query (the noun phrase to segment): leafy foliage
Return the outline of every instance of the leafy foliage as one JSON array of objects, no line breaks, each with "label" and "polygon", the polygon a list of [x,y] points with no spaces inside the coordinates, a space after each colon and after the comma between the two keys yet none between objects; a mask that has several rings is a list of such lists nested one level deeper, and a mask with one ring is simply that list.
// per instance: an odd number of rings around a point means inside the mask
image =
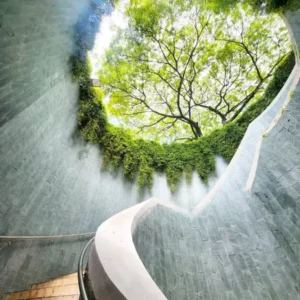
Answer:
[{"label": "leafy foliage", "polygon": [[[228,13],[232,8],[242,2],[239,0],[205,0],[204,2],[206,7],[210,10],[211,10],[218,13],[220,12],[224,12]],[[244,4],[250,5],[254,8],[257,9],[260,7],[261,3],[261,1],[259,0],[248,0],[243,2],[246,3]]]},{"label": "leafy foliage", "polygon": [[290,54],[278,68],[272,80],[261,99],[249,107],[239,118],[206,136],[195,141],[183,143],[160,144],[152,141],[134,138],[128,130],[114,126],[107,121],[105,109],[102,103],[103,95],[99,88],[90,88],[87,83],[89,82],[89,73],[88,63],[74,60],[74,75],[79,79],[80,89],[80,104],[78,114],[78,128],[86,140],[99,144],[104,152],[103,170],[117,169],[122,166],[124,177],[133,181],[138,175],[138,184],[140,188],[151,187],[153,179],[153,171],[160,171],[166,173],[168,185],[171,191],[175,191],[182,176],[185,172],[187,181],[191,181],[191,173],[195,170],[205,182],[215,169],[215,163],[214,154],[218,154],[230,161],[239,145],[249,125],[257,116],[261,114],[276,96],[286,81],[295,63],[294,55]]},{"label": "leafy foliage", "polygon": [[280,91],[286,81],[292,70],[295,64],[295,58],[292,52],[279,67],[276,71],[274,76],[272,80],[268,86],[264,94],[257,102],[250,105],[248,109],[234,122],[227,125],[222,128],[215,131],[208,136],[207,135],[208,143],[215,153],[217,153],[223,157],[229,162],[234,155],[248,127],[248,125],[264,111],[274,99]]},{"label": "leafy foliage", "polygon": [[[253,8],[257,9],[261,9],[264,2],[266,5],[267,12],[275,12],[281,9],[296,9],[300,7],[300,4],[298,0],[245,0],[244,3],[250,4]],[[220,11],[228,11],[234,6],[240,2],[240,0],[207,0],[207,4],[209,8],[214,10],[215,11],[219,12]]]},{"label": "leafy foliage", "polygon": [[282,10],[287,9],[292,9],[292,10],[300,8],[300,4],[298,0],[267,0],[267,10],[271,12],[274,11]]},{"label": "leafy foliage", "polygon": [[298,0],[289,0],[286,6],[286,8],[292,10],[292,11],[296,10],[300,8],[300,1]]},{"label": "leafy foliage", "polygon": [[135,131],[135,134],[154,140],[165,142],[196,139],[237,118],[248,105],[259,97],[272,76],[276,68],[289,52],[290,46],[287,30],[277,15],[263,17],[259,12],[255,12],[247,5],[238,5],[231,9],[230,14],[221,13],[217,15],[203,8],[199,1],[159,0],[155,1],[145,0],[131,0],[127,6],[128,28],[119,32],[111,47],[107,52],[99,73],[103,91],[110,97],[108,113],[116,117],[123,126]]}]

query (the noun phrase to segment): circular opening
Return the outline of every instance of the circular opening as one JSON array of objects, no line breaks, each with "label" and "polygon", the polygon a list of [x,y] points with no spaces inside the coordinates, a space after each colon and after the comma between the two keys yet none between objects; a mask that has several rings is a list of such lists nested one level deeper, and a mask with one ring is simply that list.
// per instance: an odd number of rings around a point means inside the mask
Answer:
[{"label": "circular opening", "polygon": [[[78,120],[81,133],[89,140],[100,144],[104,150],[104,168],[117,168],[122,164],[124,177],[133,180],[138,176],[139,187],[151,187],[153,183],[153,172],[158,171],[166,172],[169,189],[175,192],[184,172],[188,183],[192,180],[195,171],[205,183],[216,168],[215,155],[219,155],[229,162],[237,149],[249,125],[275,98],[293,68],[294,61],[287,31],[278,14],[267,14],[268,5],[256,5],[231,3],[227,5],[213,2],[205,6],[193,1],[186,3],[175,0],[167,4],[163,1],[141,1],[119,2],[117,9],[104,18],[100,27],[99,40],[91,56],[93,64],[98,66],[98,73],[100,81],[100,88],[90,88],[84,84],[80,85],[82,89]],[[86,62],[82,69],[85,77],[90,76],[90,68]]]}]

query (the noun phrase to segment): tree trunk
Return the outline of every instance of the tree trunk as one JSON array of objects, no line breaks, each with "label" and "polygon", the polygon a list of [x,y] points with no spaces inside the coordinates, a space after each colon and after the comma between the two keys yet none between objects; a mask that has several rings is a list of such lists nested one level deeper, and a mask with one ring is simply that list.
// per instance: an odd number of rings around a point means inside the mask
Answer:
[{"label": "tree trunk", "polygon": [[190,123],[190,126],[194,135],[195,139],[196,139],[200,138],[203,134],[200,127],[198,122],[192,122],[194,123]]},{"label": "tree trunk", "polygon": [[221,116],[222,125],[225,125],[227,122],[227,120],[225,116]]}]

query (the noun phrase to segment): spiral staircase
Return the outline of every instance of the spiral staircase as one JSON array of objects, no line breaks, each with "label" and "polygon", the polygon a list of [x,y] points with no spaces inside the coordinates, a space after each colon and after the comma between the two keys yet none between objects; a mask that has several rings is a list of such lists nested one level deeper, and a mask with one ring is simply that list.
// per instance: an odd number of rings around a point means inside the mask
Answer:
[{"label": "spiral staircase", "polygon": [[[2,0],[0,4],[0,95],[1,99],[0,138],[0,200],[0,297],[6,300],[53,299],[101,299],[157,300],[161,299],[228,300],[300,300],[300,154],[299,150],[300,106],[300,11],[286,11],[282,16],[288,28],[296,56],[296,65],[284,87],[264,113],[251,123],[239,148],[223,176],[191,212],[168,202],[153,198],[140,203],[134,189],[119,178],[98,173],[101,157],[96,147],[74,138],[73,132],[76,122],[76,102],[79,87],[72,80],[68,66],[68,60],[73,50],[74,31],[93,40],[98,25],[94,6],[104,2],[99,0],[34,1]],[[100,223],[91,249],[86,252],[88,264],[83,283],[81,277],[87,261],[80,254]]]},{"label": "spiral staircase", "polygon": [[30,285],[27,290],[11,293],[7,294],[4,298],[4,300],[16,300],[37,299],[60,300],[78,300],[80,297],[78,282],[78,278],[77,273],[73,273],[68,275],[62,276],[47,282],[35,284]]}]

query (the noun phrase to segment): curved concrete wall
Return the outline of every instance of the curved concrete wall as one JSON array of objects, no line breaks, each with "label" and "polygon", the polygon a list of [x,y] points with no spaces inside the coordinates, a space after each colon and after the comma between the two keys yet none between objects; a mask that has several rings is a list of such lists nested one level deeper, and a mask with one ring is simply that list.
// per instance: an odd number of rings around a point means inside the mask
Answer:
[{"label": "curved concrete wall", "polygon": [[[151,210],[141,221],[137,227],[133,237],[137,251],[149,273],[168,299],[279,299],[300,299],[300,272],[299,268],[300,256],[300,154],[299,150],[300,106],[300,69],[299,64],[294,70],[285,86],[275,101],[262,115],[251,124],[235,156],[224,175],[215,187],[202,201],[191,216],[180,214],[163,206],[158,206]],[[286,14],[293,32],[294,45],[298,47],[300,40],[299,32],[300,28],[300,11]],[[246,190],[249,175],[251,180]],[[267,135],[262,135],[267,129]]]},{"label": "curved concrete wall", "polygon": [[[75,150],[71,151],[73,143],[71,137],[75,122],[76,105],[78,88],[71,80],[68,64],[68,59],[74,49],[74,27],[79,17],[89,6],[89,0],[38,1],[32,0],[21,1],[17,0],[0,1],[0,158],[0,235],[42,235],[86,231],[86,222],[72,208],[72,204],[80,210],[82,206],[79,202],[67,203],[72,198],[71,187],[76,187],[77,177],[76,170],[82,170],[87,164],[85,159],[79,159],[80,151],[84,149],[83,145],[74,146]],[[0,299],[5,292],[27,289],[29,283],[44,281],[76,270],[77,256],[86,241],[74,239],[47,241],[14,241],[10,244],[6,241],[0,241]],[[88,179],[83,186],[88,188]],[[79,180],[84,177],[83,173],[79,175]],[[73,223],[75,228],[69,227]]]},{"label": "curved concrete wall", "polygon": [[[78,87],[72,80],[68,64],[69,57],[74,51],[75,34],[82,29],[80,20],[89,14],[91,0],[60,0],[56,1],[40,0],[5,0],[0,2],[0,124],[0,235],[57,235],[97,231],[97,227],[110,216],[138,202],[139,197],[135,186],[124,182],[121,177],[100,173],[101,156],[97,147],[87,145],[75,136]],[[6,240],[0,241],[0,290],[0,299],[3,293],[27,288],[28,284],[47,280],[76,270],[78,256],[86,240],[72,238],[41,242],[29,241],[12,242],[10,246]]]},{"label": "curved concrete wall", "polygon": [[[1,202],[0,235],[17,235],[64,234],[94,231],[103,221],[117,212],[137,203],[138,195],[134,186],[123,182],[120,175],[115,176],[100,173],[101,157],[97,148],[86,144],[75,136],[78,95],[78,86],[72,82],[67,60],[74,50],[74,26],[81,23],[76,21],[89,9],[89,0],[65,1],[8,1],[0,1],[4,15],[1,30],[1,47],[1,59],[6,59],[8,55],[14,63],[10,64],[5,63],[0,76],[7,76],[6,67],[13,73],[1,87],[3,93],[11,92],[11,97],[21,94],[20,99],[16,99],[19,106],[4,94],[1,94],[1,106],[8,102],[11,109],[7,112],[13,119],[7,119],[0,130],[1,150],[0,166],[1,164]],[[1,116],[5,117],[6,110],[1,110]],[[13,60],[20,57],[19,64]],[[15,106],[23,108],[20,112]],[[5,47],[8,40],[10,47]],[[8,31],[11,36],[7,37]]]},{"label": "curved concrete wall", "polygon": [[[153,191],[143,196],[139,195],[136,184],[124,182],[121,174],[100,173],[102,157],[97,147],[85,144],[75,133],[78,95],[78,86],[72,80],[68,64],[69,56],[76,51],[75,39],[83,36],[90,47],[93,42],[95,28],[88,27],[89,16],[93,3],[105,5],[105,0],[1,0],[0,5],[0,200],[0,235],[56,235],[91,232],[95,231],[102,222],[119,212],[148,198],[152,194],[166,198],[171,198],[171,194],[167,191],[165,176],[155,175]],[[27,288],[27,284],[48,280],[54,277],[75,271],[78,255],[86,240],[71,244],[68,239],[56,241],[46,250],[36,242],[14,242],[9,246],[6,240],[0,241],[0,278],[7,278],[0,282],[0,299],[3,293]],[[194,203],[198,196],[199,187],[189,199]],[[184,201],[181,205],[190,206],[189,201]],[[178,192],[179,199],[182,192]],[[195,181],[195,185],[201,182]]]},{"label": "curved concrete wall", "polygon": [[[96,146],[87,145],[73,135],[76,122],[76,110],[78,95],[78,86],[72,81],[68,66],[68,59],[74,48],[74,27],[89,8],[92,0],[59,0],[55,1],[41,0],[1,0],[0,5],[0,112],[0,235],[43,235],[77,233],[94,231],[103,221],[122,210],[139,202],[140,198],[134,185],[123,181],[120,175],[100,174],[101,156]],[[54,277],[75,271],[79,253],[86,241],[73,239],[41,242],[32,241],[8,243],[0,240],[0,278],[0,299],[3,293],[27,288],[28,284],[48,280]],[[228,192],[219,202],[218,207],[211,206],[199,221],[202,237],[208,241],[205,245],[211,250],[218,245],[220,227],[235,232],[236,226],[244,226],[239,214],[249,209],[245,202],[239,203],[240,191]],[[227,216],[223,215],[232,204],[234,208],[233,212]],[[213,222],[218,214],[222,216],[219,226]],[[184,269],[189,263],[182,265],[175,263],[186,274],[191,274]],[[213,287],[217,284],[208,276],[208,285]],[[158,243],[157,258],[164,253]],[[208,269],[198,270],[204,274],[215,273]],[[295,269],[288,270],[290,278],[295,276]],[[236,242],[239,247],[250,244],[250,239],[248,243]],[[174,283],[173,293],[181,286]],[[180,279],[189,280],[189,275],[185,275]],[[233,232],[231,240],[239,236]],[[180,242],[179,246],[185,248],[184,242]],[[251,213],[245,220],[253,218]],[[262,277],[270,278],[263,272]],[[202,231],[205,226],[212,226]],[[229,288],[229,295],[234,294]],[[216,277],[221,276],[218,270]],[[267,227],[258,228],[263,231]],[[204,235],[208,230],[210,235]],[[208,239],[213,237],[213,243]],[[267,246],[271,244],[260,242]],[[214,293],[214,287],[210,293]]]}]

